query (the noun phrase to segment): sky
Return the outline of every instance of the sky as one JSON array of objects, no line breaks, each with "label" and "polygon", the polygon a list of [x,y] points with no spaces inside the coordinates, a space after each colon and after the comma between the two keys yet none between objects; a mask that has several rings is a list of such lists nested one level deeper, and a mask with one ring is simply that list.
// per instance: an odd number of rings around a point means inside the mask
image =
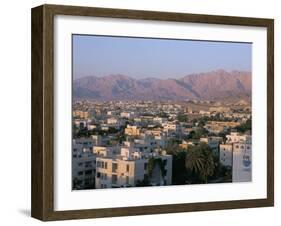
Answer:
[{"label": "sky", "polygon": [[248,43],[220,42],[185,40],[139,38],[121,37],[86,35],[72,35],[73,54],[73,78],[75,79],[87,76],[94,76],[101,77],[114,74],[120,74],[139,79],[151,77],[158,78],[178,78],[193,73],[206,72],[221,69],[229,71],[236,70],[251,71],[252,59],[252,44]]}]

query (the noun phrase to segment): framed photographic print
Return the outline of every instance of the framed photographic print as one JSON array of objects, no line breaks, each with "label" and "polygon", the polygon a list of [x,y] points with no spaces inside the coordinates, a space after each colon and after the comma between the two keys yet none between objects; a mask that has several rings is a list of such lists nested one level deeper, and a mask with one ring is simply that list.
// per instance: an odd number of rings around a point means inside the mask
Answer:
[{"label": "framed photographic print", "polygon": [[274,20],[268,19],[206,15],[115,9],[50,5],[43,5],[32,9],[32,217],[43,220],[58,220],[196,211],[273,206],[274,200]]}]

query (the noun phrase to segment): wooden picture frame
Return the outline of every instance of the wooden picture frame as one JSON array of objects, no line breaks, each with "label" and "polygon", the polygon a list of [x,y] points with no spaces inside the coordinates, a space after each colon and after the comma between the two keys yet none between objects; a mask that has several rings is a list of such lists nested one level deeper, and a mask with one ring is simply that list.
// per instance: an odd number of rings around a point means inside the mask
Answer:
[{"label": "wooden picture frame", "polygon": [[[53,5],[43,5],[32,9],[32,118],[32,191],[31,213],[32,217],[45,221],[56,220],[91,218],[123,216],[151,214],[157,214],[181,212],[244,208],[274,206],[274,23],[273,19],[250,18],[240,17],[220,16],[178,13],[143,11],[119,9],[99,8]],[[54,140],[53,136],[54,130],[54,111],[56,110],[54,106],[54,15],[66,15],[77,16],[119,18],[162,21],[166,21],[228,25],[233,25],[263,27],[267,29],[267,161],[267,198],[232,201],[205,202],[195,203],[184,203],[163,205],[111,208],[89,209],[81,209],[65,211],[54,211]]]}]

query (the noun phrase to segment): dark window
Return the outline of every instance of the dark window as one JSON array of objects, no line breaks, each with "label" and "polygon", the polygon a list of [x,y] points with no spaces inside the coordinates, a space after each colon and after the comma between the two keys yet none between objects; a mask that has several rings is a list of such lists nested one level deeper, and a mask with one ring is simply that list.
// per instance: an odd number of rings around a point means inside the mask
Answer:
[{"label": "dark window", "polygon": [[112,172],[116,172],[117,171],[118,165],[117,163],[112,163]]},{"label": "dark window", "polygon": [[147,170],[147,163],[144,163],[144,170]]},{"label": "dark window", "polygon": [[92,170],[87,170],[86,172],[85,170],[85,175],[91,175],[92,174]]}]

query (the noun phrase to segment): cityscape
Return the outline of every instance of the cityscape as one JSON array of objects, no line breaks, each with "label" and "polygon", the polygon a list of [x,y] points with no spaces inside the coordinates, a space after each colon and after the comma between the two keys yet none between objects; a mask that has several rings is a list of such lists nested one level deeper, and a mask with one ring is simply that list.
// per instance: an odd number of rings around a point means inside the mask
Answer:
[{"label": "cityscape", "polygon": [[[251,81],[250,62],[247,69],[239,67],[235,69],[227,68],[227,62],[223,62],[224,69],[211,70],[207,72],[199,72],[187,71],[188,75],[178,76],[172,78],[163,76],[162,70],[168,71],[173,69],[165,66],[158,71],[162,76],[147,76],[145,71],[151,74],[155,67],[142,60],[148,67],[136,76],[124,76],[120,70],[116,74],[105,71],[98,71],[101,75],[80,75],[85,73],[85,67],[94,72],[96,67],[82,65],[79,60],[91,50],[91,46],[97,48],[94,43],[85,45],[84,37],[78,35],[72,39],[74,46],[73,57],[74,61],[72,117],[72,190],[140,187],[151,186],[183,185],[221,183],[252,182],[252,134]],[[124,55],[128,55],[135,47],[125,46],[123,38],[92,36],[88,42],[98,43],[101,50],[100,59],[110,42],[112,46],[110,52],[114,52],[115,45],[123,49]],[[245,44],[247,48],[241,44],[230,43],[221,43],[225,46],[221,54],[223,58],[227,58],[223,51],[231,51],[226,48],[241,49],[241,55],[252,51],[250,44]],[[185,42],[181,41],[182,51],[194,45],[194,41]],[[153,45],[146,44],[148,50],[157,47],[158,40],[152,40]],[[220,44],[202,42],[209,52],[209,47]],[[161,48],[171,42],[178,42],[173,40],[168,40],[166,44],[161,43]],[[171,62],[173,68],[185,67]],[[135,39],[131,42],[141,43],[142,39]],[[86,50],[78,46],[82,43],[86,46]],[[251,62],[251,56],[242,60]],[[104,55],[108,60],[113,54]],[[231,56],[232,65],[236,60]],[[107,47],[101,48],[103,41]],[[111,71],[118,71],[114,66]],[[126,67],[128,61],[122,66]],[[198,61],[194,55],[194,61]]]}]

